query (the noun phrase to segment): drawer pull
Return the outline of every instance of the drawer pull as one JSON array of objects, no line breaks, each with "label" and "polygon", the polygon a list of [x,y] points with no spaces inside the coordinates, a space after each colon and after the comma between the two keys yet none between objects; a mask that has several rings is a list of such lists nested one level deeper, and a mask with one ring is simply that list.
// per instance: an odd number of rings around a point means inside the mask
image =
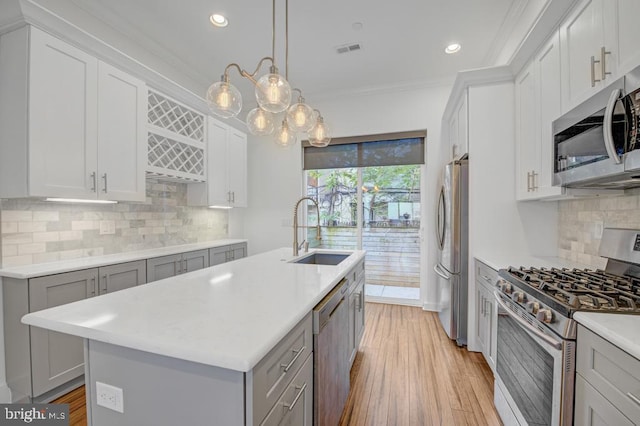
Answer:
[{"label": "drawer pull", "polygon": [[292,411],[294,407],[304,392],[305,392],[307,385],[305,382],[302,386],[295,386],[295,389],[299,390],[298,391],[298,392],[291,404],[283,404],[286,409],[287,407],[289,411]]},{"label": "drawer pull", "polygon": [[490,283],[491,281],[490,277],[489,277],[485,275],[481,275],[482,278],[486,281]]},{"label": "drawer pull", "polygon": [[285,373],[289,371],[289,370],[297,360],[300,356],[306,349],[306,346],[302,346],[299,350],[292,350],[292,351],[295,355],[291,361],[287,364],[281,364],[281,367],[285,369],[284,370]]},{"label": "drawer pull", "polygon": [[627,395],[632,401],[638,405],[640,405],[640,398],[632,393],[633,392],[628,392]]}]

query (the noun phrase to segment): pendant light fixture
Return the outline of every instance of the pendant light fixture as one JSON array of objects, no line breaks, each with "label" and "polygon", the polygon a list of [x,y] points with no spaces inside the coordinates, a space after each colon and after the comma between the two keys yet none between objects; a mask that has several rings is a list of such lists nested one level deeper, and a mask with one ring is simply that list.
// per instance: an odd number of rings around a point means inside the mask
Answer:
[{"label": "pendant light fixture", "polygon": [[330,144],[331,139],[330,130],[319,111],[316,109],[318,115],[314,126],[310,129],[308,134],[309,138],[309,142],[312,146],[317,147],[325,147]]},{"label": "pendant light fixture", "polygon": [[[275,60],[275,29],[276,17],[275,0],[272,0],[272,54],[260,60],[254,72],[250,73],[235,63],[228,64],[220,80],[212,84],[207,91],[206,100],[211,112],[222,118],[231,118],[237,116],[242,109],[242,97],[240,93],[229,81],[229,70],[234,67],[241,76],[251,81],[255,87],[255,95],[258,106],[250,111],[247,115],[246,120],[247,127],[250,133],[261,136],[274,134],[275,143],[284,148],[292,145],[297,141],[296,133],[302,133],[309,132],[309,141],[316,141],[316,146],[326,146],[330,140],[328,129],[319,112],[315,114],[313,109],[305,103],[301,89],[292,89],[288,81],[288,0],[285,0],[285,37],[286,65],[285,76],[280,75]],[[256,76],[265,61],[270,62],[269,72],[256,80]],[[285,113],[281,125],[276,127],[276,114]],[[295,103],[291,105],[292,91],[297,91],[299,95]],[[316,133],[311,133],[314,128]]]}]

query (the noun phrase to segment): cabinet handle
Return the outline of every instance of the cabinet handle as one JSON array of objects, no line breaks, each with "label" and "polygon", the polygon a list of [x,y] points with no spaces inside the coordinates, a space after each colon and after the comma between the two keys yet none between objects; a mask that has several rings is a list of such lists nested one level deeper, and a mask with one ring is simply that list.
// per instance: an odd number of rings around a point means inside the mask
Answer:
[{"label": "cabinet handle", "polygon": [[538,191],[537,180],[538,173],[534,171],[531,172],[532,176],[532,180],[531,178],[532,184],[532,192]]},{"label": "cabinet handle", "polygon": [[90,293],[91,296],[95,296],[96,294],[96,280],[97,279],[93,278],[91,279],[92,283],[91,289],[92,289]]},{"label": "cabinet handle", "polygon": [[235,203],[235,191],[233,191],[232,194],[232,202]]},{"label": "cabinet handle", "polygon": [[531,190],[531,173],[529,172],[527,172],[527,192],[530,192]]},{"label": "cabinet handle", "polygon": [[104,187],[103,192],[106,193],[108,192],[108,188],[107,175],[105,172],[102,177],[104,181]]},{"label": "cabinet handle", "polygon": [[94,173],[91,173],[90,177],[92,180],[92,185],[91,190],[92,192],[96,192],[97,183],[96,180],[96,172],[92,172]]},{"label": "cabinet handle", "polygon": [[176,261],[174,263],[176,266],[176,270],[177,270],[176,274],[181,274],[182,272],[182,261],[180,260]]},{"label": "cabinet handle", "polygon": [[640,405],[640,398],[632,393],[633,392],[628,392],[627,395],[632,401],[638,405]]},{"label": "cabinet handle", "polygon": [[288,364],[281,364],[281,368],[283,368],[285,373],[289,371],[289,370],[304,351],[306,350],[306,346],[302,346],[299,350],[292,350],[292,351],[295,355],[292,359]]},{"label": "cabinet handle", "polygon": [[182,272],[184,273],[188,272],[188,266],[187,259],[183,259],[182,264]]},{"label": "cabinet handle", "polygon": [[595,87],[596,82],[600,82],[601,80],[595,78],[595,65],[601,63],[601,61],[600,60],[596,60],[594,56],[591,56],[591,87]]},{"label": "cabinet handle", "polygon": [[230,204],[231,200],[231,193],[229,190],[227,193],[227,202],[229,202]]},{"label": "cabinet handle", "polygon": [[294,407],[304,392],[305,392],[307,385],[305,382],[302,386],[295,386],[295,389],[299,390],[299,391],[294,399],[291,403],[292,404],[287,404],[285,403],[283,404],[286,409],[287,407],[289,411],[292,411]]},{"label": "cabinet handle", "polygon": [[602,80],[605,80],[607,75],[611,75],[611,72],[607,72],[606,69],[606,56],[607,54],[611,54],[611,52],[606,50],[606,49],[603,45],[601,48],[601,58],[600,62],[601,66],[601,76]]},{"label": "cabinet handle", "polygon": [[363,291],[360,292],[360,298],[361,300],[359,308],[359,312],[361,312],[363,310],[364,306],[364,288]]},{"label": "cabinet handle", "polygon": [[103,278],[104,286],[101,290],[101,294],[102,293],[106,294],[107,293],[108,283],[108,277],[109,276],[105,275],[101,278]]}]

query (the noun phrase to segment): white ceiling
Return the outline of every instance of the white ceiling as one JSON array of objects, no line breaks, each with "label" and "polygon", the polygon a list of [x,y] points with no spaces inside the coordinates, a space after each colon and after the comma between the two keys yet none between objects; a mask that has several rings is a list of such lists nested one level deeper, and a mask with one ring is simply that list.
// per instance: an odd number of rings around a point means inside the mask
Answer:
[{"label": "white ceiling", "polygon": [[[308,100],[340,93],[358,92],[393,87],[452,83],[456,71],[492,65],[505,42],[512,25],[511,18],[524,0],[347,0],[289,0],[289,79],[292,86],[301,88]],[[69,0],[74,4],[178,69],[204,91],[211,82],[218,80],[227,64],[236,62],[252,73],[260,58],[271,55],[272,1],[263,0]],[[276,57],[280,72],[284,73],[284,17],[285,0],[276,0],[277,19],[276,32]],[[252,90],[251,84],[232,70],[230,74],[231,81],[244,93],[246,111],[254,106],[247,96]],[[225,29],[215,28],[208,22],[209,15],[216,12],[225,14],[231,23]],[[354,42],[361,43],[362,50],[345,54],[337,54],[334,47]],[[454,41],[462,44],[462,50],[454,55],[444,54],[444,47]],[[362,23],[362,30],[355,30],[352,25],[357,22]],[[50,1],[35,0],[44,5]]]}]

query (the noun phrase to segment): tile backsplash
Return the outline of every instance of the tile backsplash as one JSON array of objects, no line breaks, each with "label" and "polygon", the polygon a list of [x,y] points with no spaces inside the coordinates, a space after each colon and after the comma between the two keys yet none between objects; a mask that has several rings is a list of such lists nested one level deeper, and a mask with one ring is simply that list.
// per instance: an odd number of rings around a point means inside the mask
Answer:
[{"label": "tile backsplash", "polygon": [[640,229],[640,192],[636,190],[625,196],[559,201],[559,256],[574,261],[589,265],[593,267],[604,268],[607,260],[597,255],[600,243],[601,229],[606,227],[615,228],[625,228]]},{"label": "tile backsplash", "polygon": [[[145,203],[91,204],[71,204],[55,203],[29,199],[0,199],[0,265],[6,267],[109,254],[174,245],[208,241],[228,237],[228,211],[202,207],[186,207],[187,185],[182,183],[169,183],[147,180],[147,198]],[[100,235],[101,224],[105,226],[115,225],[115,234]]]}]

